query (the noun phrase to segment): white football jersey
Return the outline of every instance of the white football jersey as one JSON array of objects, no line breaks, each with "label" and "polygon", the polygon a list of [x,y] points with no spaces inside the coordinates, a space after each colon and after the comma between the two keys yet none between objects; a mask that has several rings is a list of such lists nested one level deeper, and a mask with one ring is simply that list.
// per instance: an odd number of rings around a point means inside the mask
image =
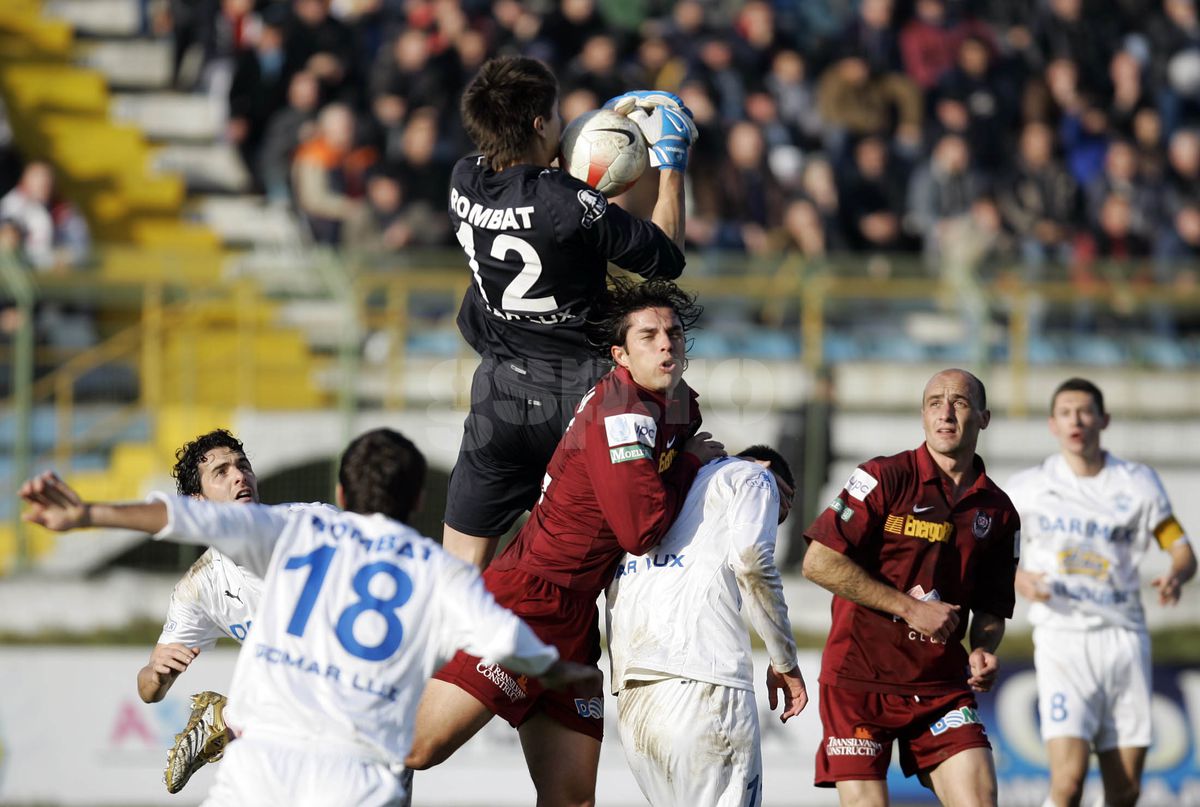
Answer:
[{"label": "white football jersey", "polygon": [[607,591],[606,602],[612,688],[616,694],[630,681],[680,677],[753,691],[753,670],[748,633],[740,613],[744,597],[750,621],[766,644],[773,666],[783,673],[796,667],[796,649],[774,557],[780,496],[772,473],[756,463],[731,458],[703,466],[692,485],[679,515],[659,545],[642,556],[626,555]]},{"label": "white football jersey", "polygon": [[176,584],[172,593],[163,630],[158,640],[159,644],[177,643],[206,650],[214,646],[219,638],[226,636],[241,642],[245,639],[261,596],[262,579],[210,546]]},{"label": "white football jersey", "polygon": [[[158,640],[159,644],[177,643],[206,650],[212,648],[223,635],[240,642],[244,641],[258,606],[262,590],[262,578],[237,563],[211,546],[198,558],[174,587],[162,632]],[[337,512],[334,508],[322,503],[288,504],[290,510],[319,509]]]},{"label": "white football jersey", "polygon": [[1027,571],[1044,574],[1050,598],[1046,603],[1032,603],[1029,617],[1033,624],[1061,628],[1084,629],[1108,625],[1144,630],[1145,620],[1137,568],[1154,538],[1166,548],[1176,540],[1185,539],[1173,518],[1170,502],[1155,471],[1146,465],[1123,460],[1106,452],[1104,468],[1095,477],[1076,476],[1060,453],[1050,457],[1040,465],[1016,474],[1004,487],[1020,514],[1022,529],[1021,564]]},{"label": "white football jersey", "polygon": [[557,650],[542,643],[520,619],[494,603],[475,568],[445,553],[440,546],[406,526],[382,516],[255,505],[221,505],[192,499],[155,495],[168,505],[169,523],[156,538],[210,544],[266,580],[253,631],[239,654],[229,698],[237,710],[238,728],[248,737],[272,738],[360,755],[399,768],[409,749],[417,703],[430,675],[460,648],[519,673],[540,674],[558,658]]}]

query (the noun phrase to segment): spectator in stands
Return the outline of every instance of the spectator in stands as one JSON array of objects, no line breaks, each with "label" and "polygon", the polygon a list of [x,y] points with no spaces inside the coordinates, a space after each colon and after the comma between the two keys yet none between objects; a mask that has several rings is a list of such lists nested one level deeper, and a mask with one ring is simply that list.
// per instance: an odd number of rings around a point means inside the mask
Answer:
[{"label": "spectator in stands", "polygon": [[[834,155],[841,155],[847,137],[854,138],[871,135],[890,136],[893,119],[897,120],[895,136],[899,146],[914,148],[921,142],[922,99],[919,89],[910,79],[898,73],[873,73],[867,61],[859,56],[847,56],[834,63],[821,77],[818,84],[817,99],[819,113],[827,126],[828,143]],[[870,0],[875,3],[887,0]]]},{"label": "spectator in stands", "polygon": [[[381,49],[371,75],[370,92],[375,120],[390,133],[398,133],[409,111],[415,108],[444,104],[450,88],[443,81],[443,72],[431,57],[430,36],[426,31],[410,27],[398,35],[390,46]],[[385,148],[389,152],[393,149],[390,142]]]},{"label": "spectator in stands", "polygon": [[447,243],[450,232],[449,220],[446,214],[447,199],[452,163],[437,151],[439,140],[438,112],[431,107],[413,110],[403,131],[395,173],[407,197],[406,214],[414,229],[416,242],[427,246]]},{"label": "spectator in stands", "polygon": [[341,240],[343,225],[357,217],[365,214],[361,200],[364,174],[376,158],[372,150],[355,148],[355,118],[349,107],[339,104],[330,104],[320,111],[315,135],[298,148],[293,162],[292,179],[297,208],[307,221],[315,242],[326,244],[338,244]]},{"label": "spectator in stands", "polygon": [[857,16],[846,26],[840,37],[840,52],[847,55],[852,54],[865,60],[871,73],[878,75],[901,73],[903,68],[897,35],[893,22],[894,0],[862,0]]},{"label": "spectator in stands", "polygon": [[287,105],[273,115],[266,125],[259,154],[258,171],[268,200],[279,204],[291,200],[291,167],[294,154],[301,142],[308,139],[311,134],[316,115],[319,98],[319,87],[316,77],[307,71],[302,71],[292,76],[288,90]]},{"label": "spectator in stands", "polygon": [[986,190],[985,181],[972,167],[969,146],[962,136],[955,134],[945,134],[937,141],[928,160],[915,169],[909,185],[907,218],[904,225],[909,232],[921,238],[925,255],[930,259],[940,259],[946,231],[953,220],[968,214],[973,204]]},{"label": "spectator in stands", "polygon": [[1027,279],[1041,280],[1043,266],[1048,262],[1066,266],[1069,262],[1073,234],[1072,224],[1077,208],[1077,184],[1053,155],[1053,131],[1044,123],[1035,121],[1025,125],[1021,133],[1017,160],[1005,178],[1000,182],[998,201],[1003,217],[1018,239]]},{"label": "spectator in stands", "polygon": [[235,66],[243,52],[251,49],[256,21],[252,14],[254,4],[253,0],[220,0],[217,12],[205,21],[201,29],[201,43],[203,50],[203,61],[201,71],[201,85],[211,98],[224,109],[227,102]]},{"label": "spectator in stands", "polygon": [[825,257],[832,253],[844,251],[847,241],[843,232],[838,193],[833,169],[828,160],[821,156],[814,156],[806,160],[802,172],[800,192],[788,202],[784,215],[784,225],[790,244],[798,249],[807,258]]},{"label": "spectator in stands", "polygon": [[1163,201],[1166,222],[1159,234],[1155,252],[1162,259],[1165,270],[1161,279],[1167,279],[1175,274],[1178,262],[1200,254],[1200,133],[1193,130],[1180,130],[1171,137],[1168,153],[1169,175]]},{"label": "spectator in stands", "polygon": [[1067,167],[1073,177],[1082,188],[1087,186],[1102,172],[1110,137],[1106,110],[1095,98],[1085,97],[1080,100],[1077,111],[1071,111],[1063,116],[1059,130]]},{"label": "spectator in stands", "polygon": [[697,0],[682,0],[673,6],[670,19],[666,22],[664,35],[671,47],[671,51],[689,63],[695,61],[698,55],[698,47],[711,30],[706,20],[704,6]]},{"label": "spectator in stands", "polygon": [[922,90],[928,91],[935,87],[944,75],[960,61],[960,47],[965,37],[976,36],[991,45],[991,32],[985,24],[972,20],[960,20],[948,11],[945,0],[917,0],[914,17],[901,30],[899,41],[905,72]]},{"label": "spectator in stands", "polygon": [[1156,110],[1152,108],[1143,108],[1133,118],[1133,139],[1137,154],[1139,174],[1156,195],[1160,196],[1166,180],[1167,162],[1163,146],[1161,120]]},{"label": "spectator in stands", "polygon": [[606,32],[607,27],[593,0],[562,0],[545,17],[542,23],[538,40],[550,62],[561,65],[580,52],[589,37]]},{"label": "spectator in stands", "polygon": [[735,42],[738,53],[738,59],[743,75],[753,78],[763,76],[770,70],[775,54],[785,46],[785,37],[777,24],[775,10],[772,4],[763,0],[751,0],[743,5],[734,18],[732,27],[737,38]]},{"label": "spectator in stands", "polygon": [[601,99],[608,99],[622,93],[628,88],[619,72],[618,52],[617,44],[612,35],[605,33],[598,33],[587,38],[578,54],[568,62],[561,79],[563,90],[588,89]]},{"label": "spectator in stands", "polygon": [[816,93],[808,77],[806,63],[802,55],[795,50],[783,49],[776,53],[764,81],[764,86],[776,101],[781,120],[790,127],[794,140],[804,150],[814,150],[820,147],[823,137],[823,122],[817,109]]},{"label": "spectator in stands", "polygon": [[1153,192],[1139,175],[1137,153],[1132,143],[1126,140],[1116,140],[1110,144],[1105,161],[1104,171],[1085,190],[1087,226],[1094,229],[1099,223],[1101,210],[1107,198],[1114,194],[1126,198],[1131,204],[1131,229],[1142,237],[1149,237],[1159,217],[1158,193]]},{"label": "spectator in stands", "polygon": [[726,156],[717,173],[716,182],[707,187],[712,191],[711,196],[696,198],[696,216],[709,220],[698,228],[693,238],[696,244],[722,250],[742,250],[754,254],[762,254],[771,248],[774,235],[778,234],[782,223],[783,207],[782,189],[768,168],[765,143],[761,130],[751,122],[739,121],[730,128],[725,144]]},{"label": "spectator in stands", "polygon": [[1084,14],[1083,0],[1049,0],[1035,19],[1033,30],[1033,36],[1037,51],[1044,63],[1057,58],[1068,58],[1079,66],[1080,83],[1090,92],[1104,92],[1108,62],[1116,41],[1110,18],[1104,14]]},{"label": "spectator in stands", "polygon": [[0,221],[8,222],[20,235],[20,253],[36,271],[47,271],[80,265],[90,256],[90,236],[86,222],[75,207],[65,200],[55,198],[55,181],[53,169],[47,162],[33,161],[25,167],[17,185],[0,199]]},{"label": "spectator in stands", "polygon": [[292,0],[292,15],[285,28],[285,73],[288,77],[301,70],[308,70],[316,76],[322,88],[322,102],[334,100],[353,103],[358,100],[361,78],[357,70],[354,35],[348,26],[329,14],[329,0]]},{"label": "spectator in stands", "polygon": [[1119,136],[1129,138],[1134,136],[1134,119],[1141,110],[1154,108],[1154,99],[1142,76],[1142,65],[1137,56],[1128,50],[1120,50],[1113,55],[1109,65],[1109,77],[1112,84],[1112,92],[1109,104],[1109,116],[1112,129]]},{"label": "spectator in stands", "polygon": [[656,32],[648,35],[641,39],[637,46],[633,61],[626,67],[625,78],[625,86],[654,87],[665,89],[669,91],[677,91],[682,83],[687,69],[687,64],[679,55],[673,52],[667,38]]},{"label": "spectator in stands", "polygon": [[1187,102],[1194,89],[1195,71],[1195,58],[1200,49],[1200,20],[1194,0],[1163,0],[1161,13],[1154,16],[1147,25],[1146,30],[1150,53],[1150,82],[1160,92],[1160,111],[1165,136],[1170,137],[1179,126],[1185,123],[1184,118],[1187,112],[1196,113],[1196,106]]},{"label": "spectator in stands", "polygon": [[242,51],[237,56],[228,98],[229,110],[227,132],[228,140],[236,146],[244,164],[261,191],[264,187],[258,155],[268,123],[273,115],[283,107],[287,101],[288,79],[284,72],[284,46],[282,21],[271,17],[265,17],[253,48]]},{"label": "spectator in stands", "polygon": [[382,254],[397,251],[413,243],[414,230],[404,213],[404,190],[398,178],[385,170],[372,170],[367,177],[364,205],[364,214],[353,218],[347,223],[345,247],[354,252],[372,254]]},{"label": "spectator in stands", "polygon": [[686,80],[703,84],[715,104],[722,123],[727,126],[743,117],[746,92],[746,85],[743,75],[735,61],[732,45],[724,35],[712,33],[706,36],[700,44],[697,52],[699,57],[693,62]]},{"label": "spectator in stands", "polygon": [[978,165],[998,167],[1007,162],[1011,138],[1009,134],[1015,121],[1017,101],[1015,89],[1007,77],[1007,72],[994,65],[988,42],[976,35],[966,35],[961,40],[955,63],[942,76],[931,95],[931,103],[940,111],[941,105],[957,105],[966,129],[945,127],[965,135],[971,145]]},{"label": "spectator in stands", "polygon": [[847,233],[850,247],[859,251],[886,251],[911,249],[915,244],[902,229],[909,173],[908,167],[895,155],[891,153],[887,141],[881,137],[869,136],[859,141],[853,149],[853,166],[843,174],[843,185],[839,192],[844,228]]}]

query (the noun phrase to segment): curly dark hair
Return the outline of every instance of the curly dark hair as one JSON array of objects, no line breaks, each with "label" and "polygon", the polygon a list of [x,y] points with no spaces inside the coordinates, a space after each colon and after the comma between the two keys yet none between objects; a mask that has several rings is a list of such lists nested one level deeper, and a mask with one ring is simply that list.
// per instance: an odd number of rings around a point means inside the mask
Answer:
[{"label": "curly dark hair", "polygon": [[605,359],[611,359],[610,347],[624,345],[630,324],[630,315],[646,309],[663,307],[673,309],[686,334],[693,328],[703,312],[703,307],[697,303],[696,296],[685,291],[670,280],[654,279],[641,282],[611,276],[609,289],[596,302],[589,313],[587,323],[588,340],[593,348]]},{"label": "curly dark hair", "polygon": [[548,66],[538,60],[521,56],[495,57],[484,64],[463,92],[459,111],[467,134],[489,161],[494,171],[521,159],[529,150],[535,138],[533,122],[537,116],[551,118],[558,95],[558,81]]},{"label": "curly dark hair", "polygon": [[424,486],[427,466],[425,457],[415,445],[400,433],[390,429],[380,428],[364,433],[351,442],[342,455],[338,473],[346,510],[363,514],[379,513],[406,524]]},{"label": "curly dark hair", "polygon": [[177,492],[184,496],[197,496],[202,494],[200,465],[207,454],[217,448],[226,448],[246,456],[243,444],[226,429],[217,429],[200,436],[178,449],[175,454],[176,462],[172,470],[172,476],[176,480]]}]

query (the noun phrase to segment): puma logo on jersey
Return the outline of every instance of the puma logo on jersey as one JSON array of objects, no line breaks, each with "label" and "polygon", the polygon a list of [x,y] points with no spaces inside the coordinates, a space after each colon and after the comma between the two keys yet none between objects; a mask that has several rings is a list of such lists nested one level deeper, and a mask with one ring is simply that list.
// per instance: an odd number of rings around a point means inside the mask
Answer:
[{"label": "puma logo on jersey", "polygon": [[227,588],[223,593],[229,598],[237,600],[240,604],[245,605],[240,596],[240,587],[238,594],[231,593]]}]

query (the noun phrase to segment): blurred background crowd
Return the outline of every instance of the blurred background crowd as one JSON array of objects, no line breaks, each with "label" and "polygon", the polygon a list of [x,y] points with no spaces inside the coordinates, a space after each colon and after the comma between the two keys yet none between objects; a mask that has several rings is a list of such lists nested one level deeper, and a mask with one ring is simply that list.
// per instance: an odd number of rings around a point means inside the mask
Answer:
[{"label": "blurred background crowd", "polygon": [[[172,42],[174,89],[208,96],[221,113],[223,137],[236,148],[258,194],[297,213],[314,242],[374,252],[454,244],[445,211],[450,166],[471,149],[458,116],[459,93],[480,64],[493,55],[521,53],[546,60],[559,76],[566,120],[628,88],[657,88],[678,92],[693,111],[701,133],[691,163],[687,234],[693,251],[761,255],[792,251],[811,261],[907,252],[934,274],[1069,281],[1083,292],[1114,279],[1141,287],[1194,287],[1200,244],[1200,19],[1195,0],[709,0],[564,0],[560,3],[474,0],[140,0],[144,32]],[[44,163],[21,170],[0,165],[0,237],[10,244],[24,239],[28,263],[41,268],[78,262],[87,249],[87,222],[53,194],[53,174]],[[653,204],[654,182],[642,182],[620,202],[644,216]],[[1170,337],[1178,324],[1153,306],[1141,326]],[[1072,317],[1080,332],[1098,328],[1093,312],[1081,301]]]},{"label": "blurred background crowd", "polygon": [[810,258],[847,251],[921,252],[934,261],[953,244],[985,262],[1018,259],[1033,280],[1057,268],[1086,284],[1103,258],[1144,259],[1145,281],[1191,283],[1195,276],[1178,268],[1200,250],[1200,14],[1190,0],[885,0],[734,3],[568,0],[557,4],[470,0],[145,0],[146,26],[174,41],[176,85],[227,100],[226,137],[235,143],[259,190],[276,200],[294,200],[318,241],[400,246],[448,242],[444,210],[449,166],[470,148],[458,119],[457,100],[469,76],[491,55],[521,53],[546,60],[560,77],[566,119],[628,88],[653,87],[678,92],[694,112],[702,135],[692,162],[688,235],[693,247],[759,252],[792,247]]}]

